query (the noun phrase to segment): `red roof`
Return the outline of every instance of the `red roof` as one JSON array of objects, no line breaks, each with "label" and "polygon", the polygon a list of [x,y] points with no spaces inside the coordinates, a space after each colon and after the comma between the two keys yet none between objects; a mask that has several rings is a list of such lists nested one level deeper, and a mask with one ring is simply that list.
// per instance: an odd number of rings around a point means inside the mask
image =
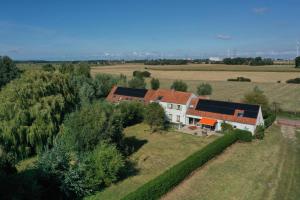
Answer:
[{"label": "red roof", "polygon": [[148,90],[147,95],[146,93],[145,100],[148,101],[154,101],[158,100],[163,102],[181,104],[186,104],[190,98],[192,94],[193,93],[188,92],[184,92],[167,89],[159,89],[157,90]]},{"label": "red roof", "polygon": [[196,107],[198,102],[201,98],[201,97],[199,98],[195,98],[191,100],[191,103],[189,108],[188,109],[186,114],[200,117],[210,118],[220,120],[235,122],[254,125],[256,124],[256,119],[254,118],[242,117],[238,117],[236,113],[233,115],[221,114],[220,113],[208,112],[196,110]]}]

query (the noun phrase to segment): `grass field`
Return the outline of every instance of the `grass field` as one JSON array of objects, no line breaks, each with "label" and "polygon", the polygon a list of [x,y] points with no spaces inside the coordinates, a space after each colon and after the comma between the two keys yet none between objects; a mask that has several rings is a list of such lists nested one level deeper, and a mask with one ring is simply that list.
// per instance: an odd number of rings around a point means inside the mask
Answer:
[{"label": "grass field", "polygon": [[217,200],[221,199],[228,200],[244,200],[248,199],[263,200],[295,200],[300,198],[300,172],[299,168],[300,164],[300,132],[286,127],[281,130],[279,126],[273,125],[267,132],[264,141],[255,141],[251,143],[238,143],[229,148],[221,155],[208,163],[203,167],[196,171],[173,190],[162,198],[164,200],[195,200],[199,199],[208,200]]},{"label": "grass field", "polygon": [[[184,80],[188,85],[188,90],[195,93],[197,86],[202,82],[207,82],[211,84],[213,88],[213,93],[211,97],[212,99],[223,100],[240,101],[246,92],[248,92],[257,86],[265,92],[271,102],[275,102],[279,103],[281,108],[286,111],[300,111],[300,84],[286,84],[283,80],[290,78],[300,77],[300,72],[236,72],[222,71],[218,72],[212,71],[164,71],[148,70],[152,73],[152,77],[159,78],[161,83],[161,88],[170,88],[173,81],[177,79]],[[125,65],[120,65],[105,67],[96,67],[92,68],[92,75],[99,73],[120,74],[124,74],[130,77],[134,70],[144,70],[144,66],[140,64]],[[252,80],[258,80],[258,82],[232,82],[224,81],[229,78],[240,76],[251,77],[244,74],[245,73],[251,73]],[[226,73],[226,76],[219,74],[220,73]],[[281,80],[281,83],[277,83],[277,80]],[[202,74],[199,76],[196,74]]]},{"label": "grass field", "polygon": [[140,124],[125,129],[125,133],[126,137],[136,137],[138,140],[146,142],[140,149],[130,156],[130,160],[135,163],[138,170],[137,174],[125,179],[122,181],[107,188],[93,196],[86,198],[89,199],[95,199],[116,200],[135,190],[137,188],[151,179],[157,176],[167,169],[185,158],[189,155],[198,150],[215,139],[217,137],[212,137],[204,138],[176,132],[154,133],[150,134],[148,125]]}]

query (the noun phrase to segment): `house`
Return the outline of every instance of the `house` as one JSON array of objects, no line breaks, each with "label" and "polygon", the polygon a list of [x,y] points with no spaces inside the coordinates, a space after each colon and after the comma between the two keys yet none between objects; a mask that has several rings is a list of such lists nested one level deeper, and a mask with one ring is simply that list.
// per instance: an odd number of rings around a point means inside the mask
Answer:
[{"label": "house", "polygon": [[199,97],[192,93],[188,92],[182,92],[169,89],[148,90],[144,89],[137,89],[121,87],[117,87],[115,86],[108,95],[107,100],[114,103],[128,100],[130,101],[135,100],[147,104],[153,102],[159,103],[165,111],[167,119],[171,122],[180,126],[183,125],[195,126],[215,131],[220,131],[222,122],[230,124],[235,128],[246,130],[250,131],[253,135],[257,125],[264,125],[261,108],[259,105],[254,105],[239,103],[222,101],[210,100],[205,97]]}]

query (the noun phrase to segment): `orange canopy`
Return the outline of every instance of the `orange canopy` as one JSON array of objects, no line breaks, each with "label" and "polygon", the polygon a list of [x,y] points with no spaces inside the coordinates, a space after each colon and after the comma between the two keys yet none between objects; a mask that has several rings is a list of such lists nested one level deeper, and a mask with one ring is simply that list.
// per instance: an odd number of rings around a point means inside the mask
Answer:
[{"label": "orange canopy", "polygon": [[212,126],[216,126],[215,125],[217,122],[217,120],[213,119],[206,118],[202,118],[199,122],[201,124]]}]

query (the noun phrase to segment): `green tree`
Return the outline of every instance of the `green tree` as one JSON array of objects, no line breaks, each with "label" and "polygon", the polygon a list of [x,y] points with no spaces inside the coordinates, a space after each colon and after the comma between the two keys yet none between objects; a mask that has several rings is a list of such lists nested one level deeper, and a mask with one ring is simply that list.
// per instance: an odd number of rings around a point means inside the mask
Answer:
[{"label": "green tree", "polygon": [[295,60],[295,66],[296,68],[300,68],[300,56],[298,57],[296,57]]},{"label": "green tree", "polygon": [[108,144],[103,142],[97,146],[89,156],[89,169],[87,172],[87,177],[91,177],[89,179],[91,183],[89,184],[92,185],[96,185],[100,186],[103,185],[107,186],[114,182],[115,182],[119,179],[119,175],[122,169],[125,165],[125,163],[123,157],[116,147],[115,145]]},{"label": "green tree", "polygon": [[133,77],[128,83],[128,86],[131,88],[141,89],[145,89],[146,87],[146,83],[144,79],[144,78],[137,77]]},{"label": "green tree", "polygon": [[58,68],[61,73],[66,74],[70,74],[74,73],[74,65],[66,63],[64,63]]},{"label": "green tree", "polygon": [[197,88],[197,94],[200,95],[211,95],[212,93],[212,86],[210,84],[206,83],[204,83],[200,84]]},{"label": "green tree", "polygon": [[76,74],[77,76],[80,75],[90,78],[91,77],[90,72],[90,65],[89,67],[88,63],[79,63],[79,65],[77,65],[74,69],[75,76]]},{"label": "green tree", "polygon": [[64,141],[65,145],[68,149],[77,151],[81,152],[90,151],[94,149],[101,141],[109,141],[118,144],[120,144],[123,137],[122,131],[123,131],[121,118],[118,112],[114,112],[114,107],[110,104],[102,102],[96,102],[92,104],[86,104],[79,110],[70,114],[66,119],[63,124],[61,131],[61,140]]},{"label": "green tree", "polygon": [[267,97],[262,90],[260,90],[256,85],[252,91],[245,94],[243,100],[241,100],[245,103],[252,104],[257,104],[261,106],[262,107],[263,115],[265,116],[269,114],[270,112],[269,102]]},{"label": "green tree", "polygon": [[7,56],[1,57],[0,55],[0,89],[5,85],[15,78],[19,77],[20,73],[20,71],[16,66],[14,62],[8,57]]},{"label": "green tree", "polygon": [[72,110],[77,101],[73,88],[70,85],[66,76],[58,73],[52,73],[41,71],[30,71],[24,73],[19,80],[18,78],[5,86],[0,93],[0,142],[7,152],[15,152],[20,156],[26,156],[32,153],[43,150],[45,148],[52,145],[53,140],[58,132],[60,124],[63,121],[64,115]]},{"label": "green tree", "polygon": [[94,79],[93,81],[96,92],[96,97],[99,98],[105,98],[109,93],[114,85],[117,85],[119,81],[118,78],[113,77],[112,75],[106,74],[97,74]]},{"label": "green tree", "polygon": [[117,105],[117,109],[120,111],[121,117],[123,123],[123,127],[125,127],[139,123],[143,121],[144,113],[144,106],[142,103],[133,101],[123,101]]},{"label": "green tree", "polygon": [[151,89],[156,90],[160,87],[160,83],[159,79],[153,78],[151,80]]},{"label": "green tree", "polygon": [[175,89],[173,90],[179,91],[186,92],[188,88],[187,84],[184,82],[180,80],[175,80],[171,86],[171,89]]},{"label": "green tree", "polygon": [[45,64],[47,65],[43,65],[42,68],[44,71],[53,72],[55,71],[55,67],[51,64]]},{"label": "green tree", "polygon": [[159,130],[163,130],[165,127],[165,114],[164,109],[159,105],[161,104],[155,103],[151,103],[146,106],[145,116],[145,120],[146,122],[150,127],[150,129],[154,132]]}]

